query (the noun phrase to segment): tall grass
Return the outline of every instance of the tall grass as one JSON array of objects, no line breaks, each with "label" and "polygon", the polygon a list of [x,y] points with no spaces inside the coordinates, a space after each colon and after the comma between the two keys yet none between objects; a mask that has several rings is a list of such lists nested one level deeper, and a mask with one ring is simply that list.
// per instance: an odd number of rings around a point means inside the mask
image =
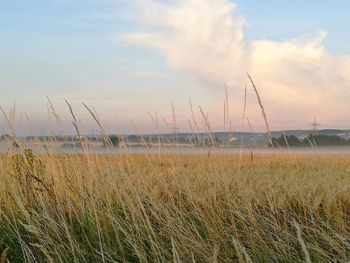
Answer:
[{"label": "tall grass", "polygon": [[[0,108],[9,124],[15,142],[21,149],[0,155],[0,263],[11,262],[350,262],[350,156],[267,156],[245,156],[242,151],[237,155],[209,154],[167,154],[162,151],[158,115],[150,115],[158,131],[159,150],[157,154],[132,154],[125,150],[125,154],[95,154],[80,135],[79,124],[71,106],[67,100],[72,119],[72,123],[84,149],[80,154],[60,154],[49,151],[41,153],[25,150],[25,143],[16,139],[12,112],[9,116]],[[106,138],[106,145],[110,145],[107,135],[95,110],[84,104]],[[191,117],[188,121],[194,136],[200,129],[190,100]],[[199,107],[203,122],[213,146],[215,144],[207,114]],[[225,128],[229,125],[231,132],[227,91],[225,88],[224,116]],[[265,111],[254,83],[250,78],[262,111],[270,141],[271,134]],[[49,98],[48,109],[58,123],[62,123]],[[177,138],[177,126],[175,109],[172,104],[172,127]],[[246,120],[251,130],[251,126],[245,113],[247,93],[245,89],[244,112],[242,116],[242,126]]]},{"label": "tall grass", "polygon": [[[109,155],[83,154],[79,155],[35,155],[34,167],[28,159],[21,160],[27,164],[20,170],[14,164],[14,159],[7,155],[1,155],[0,178],[0,241],[2,250],[8,248],[9,262],[234,262],[324,262],[345,262],[350,260],[350,232],[349,225],[350,203],[350,157],[310,157],[306,158],[276,157],[255,157],[253,162],[244,156],[239,167],[239,156],[212,155],[208,156],[164,155]],[[41,182],[27,178],[32,176],[40,178]],[[45,165],[39,167],[39,162]]]}]

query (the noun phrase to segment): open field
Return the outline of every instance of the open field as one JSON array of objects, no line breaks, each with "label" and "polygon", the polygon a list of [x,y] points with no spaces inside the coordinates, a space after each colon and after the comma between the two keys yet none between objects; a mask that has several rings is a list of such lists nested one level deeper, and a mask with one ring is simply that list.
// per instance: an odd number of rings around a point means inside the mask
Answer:
[{"label": "open field", "polygon": [[313,262],[350,262],[350,157],[344,156],[289,155],[279,156],[260,155],[244,156],[240,159],[239,155],[216,155],[152,154],[124,155],[73,154],[51,155],[47,154],[35,155],[29,151],[24,154],[6,154],[0,156],[0,250],[7,254],[10,262]]},{"label": "open field", "polygon": [[0,6],[0,263],[290,263],[350,263],[350,29],[350,0],[316,1],[168,0],[6,0]]}]

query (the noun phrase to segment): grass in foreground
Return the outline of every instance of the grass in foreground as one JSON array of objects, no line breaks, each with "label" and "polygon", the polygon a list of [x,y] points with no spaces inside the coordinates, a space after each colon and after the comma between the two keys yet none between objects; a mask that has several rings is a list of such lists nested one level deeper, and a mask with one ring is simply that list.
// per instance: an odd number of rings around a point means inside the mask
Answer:
[{"label": "grass in foreground", "polygon": [[245,158],[240,162],[238,156],[152,155],[122,155],[118,156],[86,154],[78,155],[33,155],[29,151],[24,155],[1,155],[0,160],[0,251],[7,249],[10,262],[346,262],[350,260],[350,157],[302,157],[272,156]]}]

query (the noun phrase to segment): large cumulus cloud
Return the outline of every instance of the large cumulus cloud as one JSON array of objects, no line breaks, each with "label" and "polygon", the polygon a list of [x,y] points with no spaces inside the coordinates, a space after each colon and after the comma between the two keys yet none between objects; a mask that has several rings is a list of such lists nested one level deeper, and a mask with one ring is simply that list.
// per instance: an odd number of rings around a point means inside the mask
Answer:
[{"label": "large cumulus cloud", "polygon": [[[294,111],[294,118],[310,112],[318,114],[325,122],[336,119],[348,119],[350,92],[350,57],[346,55],[335,55],[328,52],[323,42],[327,34],[324,30],[281,42],[264,39],[250,42],[245,41],[246,22],[244,17],[235,14],[236,4],[226,0],[176,0],[163,2],[140,0],[134,3],[134,8],[138,9],[138,16],[134,18],[142,26],[142,30],[126,34],[123,38],[131,44],[138,45],[151,49],[162,54],[171,68],[190,74],[201,80],[220,85],[225,82],[234,87],[243,87],[246,80],[245,72],[250,72],[256,82],[265,101],[270,104],[269,112],[274,120],[282,120],[287,112],[292,116]],[[345,127],[346,123],[338,123]]]}]

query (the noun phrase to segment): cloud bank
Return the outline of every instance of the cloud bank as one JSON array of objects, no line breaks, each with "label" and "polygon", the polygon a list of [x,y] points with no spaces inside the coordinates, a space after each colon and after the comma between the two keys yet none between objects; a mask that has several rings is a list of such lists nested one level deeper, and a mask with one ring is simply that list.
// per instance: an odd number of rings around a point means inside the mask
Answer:
[{"label": "cloud bank", "polygon": [[[323,42],[327,34],[324,30],[308,35],[300,36],[283,42],[271,41],[266,39],[249,42],[245,41],[246,23],[245,18],[236,14],[237,5],[227,0],[176,0],[163,2],[140,0],[134,3],[138,16],[134,18],[144,29],[125,35],[123,39],[130,43],[151,49],[162,54],[171,68],[192,75],[201,80],[209,82],[220,87],[225,82],[234,87],[243,87],[246,80],[245,72],[249,72],[253,77],[261,92],[270,116],[277,121],[286,117],[281,114],[310,117],[310,113],[319,115],[326,122],[331,120],[342,119],[350,120],[347,116],[350,109],[349,103],[350,95],[350,57],[345,55],[335,55],[328,52]],[[345,126],[344,122],[338,124]]]}]

